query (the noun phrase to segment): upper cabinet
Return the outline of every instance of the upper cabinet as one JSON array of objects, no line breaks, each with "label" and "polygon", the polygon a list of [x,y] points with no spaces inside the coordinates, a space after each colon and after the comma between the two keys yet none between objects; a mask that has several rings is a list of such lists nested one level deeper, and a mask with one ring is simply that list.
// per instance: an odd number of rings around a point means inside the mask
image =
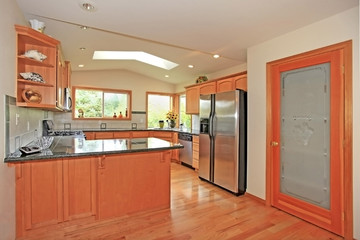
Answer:
[{"label": "upper cabinet", "polygon": [[53,38],[26,26],[15,25],[16,33],[16,90],[17,106],[30,107],[59,111],[61,110],[61,101],[65,80],[63,81],[64,77],[68,78],[66,70],[66,65],[60,53],[60,42]]},{"label": "upper cabinet", "polygon": [[237,89],[241,89],[247,91],[247,72],[240,72],[242,73],[235,74],[217,79],[206,82],[185,87],[186,91],[186,114],[199,114],[199,98],[200,94],[214,94],[212,93],[231,91]]}]

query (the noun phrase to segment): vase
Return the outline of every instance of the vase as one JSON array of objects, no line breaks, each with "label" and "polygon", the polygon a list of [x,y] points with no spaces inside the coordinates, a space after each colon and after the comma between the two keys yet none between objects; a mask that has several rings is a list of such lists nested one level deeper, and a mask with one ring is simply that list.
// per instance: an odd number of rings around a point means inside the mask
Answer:
[{"label": "vase", "polygon": [[174,120],[170,120],[170,128],[174,128],[176,126],[176,122]]}]

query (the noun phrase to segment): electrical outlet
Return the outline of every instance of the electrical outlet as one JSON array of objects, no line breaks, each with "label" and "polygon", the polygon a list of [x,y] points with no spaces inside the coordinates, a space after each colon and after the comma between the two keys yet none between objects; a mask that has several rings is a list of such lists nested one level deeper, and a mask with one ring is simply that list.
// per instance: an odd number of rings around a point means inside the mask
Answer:
[{"label": "electrical outlet", "polygon": [[30,129],[30,124],[28,120],[27,122],[27,131],[31,130]]}]

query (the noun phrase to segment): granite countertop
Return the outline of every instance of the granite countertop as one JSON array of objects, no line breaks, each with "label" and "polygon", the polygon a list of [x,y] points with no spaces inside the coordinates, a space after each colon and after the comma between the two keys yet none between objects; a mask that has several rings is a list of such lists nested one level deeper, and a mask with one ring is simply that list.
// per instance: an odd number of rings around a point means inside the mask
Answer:
[{"label": "granite countertop", "polygon": [[86,156],[92,156],[97,155],[142,152],[178,149],[183,148],[182,144],[173,143],[156,138],[151,138],[117,139],[95,140],[87,140],[83,137],[63,136],[54,137],[54,140],[50,148],[40,151],[42,152],[26,155],[21,153],[19,150],[4,159],[4,162],[11,163],[22,162],[34,160],[49,159],[64,158]]},{"label": "granite countertop", "polygon": [[96,132],[119,131],[168,131],[182,133],[188,133],[194,135],[199,135],[199,130],[188,129],[184,128],[183,129],[177,128],[153,128],[133,129],[109,128],[101,129],[99,128],[85,128],[81,129],[72,129],[75,130],[81,130],[84,132]]}]

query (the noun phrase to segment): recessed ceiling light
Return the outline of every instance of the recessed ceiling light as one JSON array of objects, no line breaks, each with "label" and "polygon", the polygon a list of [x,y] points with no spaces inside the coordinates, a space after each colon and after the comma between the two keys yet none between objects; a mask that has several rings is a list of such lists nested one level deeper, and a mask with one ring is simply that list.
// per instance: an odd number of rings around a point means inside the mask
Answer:
[{"label": "recessed ceiling light", "polygon": [[86,26],[81,26],[79,27],[83,30],[87,30],[89,28]]},{"label": "recessed ceiling light", "polygon": [[82,64],[79,64],[78,67],[80,68],[82,68],[86,65]]},{"label": "recessed ceiling light", "polygon": [[216,54],[214,54],[213,57],[214,58],[216,59],[220,57],[220,55]]},{"label": "recessed ceiling light", "polygon": [[94,51],[93,58],[95,60],[135,60],[161,68],[168,70],[169,70],[178,66],[178,64],[159,57],[153,55],[142,51]]},{"label": "recessed ceiling light", "polygon": [[192,65],[188,65],[189,68],[194,68],[194,66]]},{"label": "recessed ceiling light", "polygon": [[82,3],[81,6],[84,10],[92,12],[95,11],[95,6],[90,3],[84,2],[86,3]]},{"label": "recessed ceiling light", "polygon": [[165,75],[165,78],[169,78],[169,75]]},{"label": "recessed ceiling light", "polygon": [[83,47],[78,48],[82,51],[83,51],[87,48]]}]

